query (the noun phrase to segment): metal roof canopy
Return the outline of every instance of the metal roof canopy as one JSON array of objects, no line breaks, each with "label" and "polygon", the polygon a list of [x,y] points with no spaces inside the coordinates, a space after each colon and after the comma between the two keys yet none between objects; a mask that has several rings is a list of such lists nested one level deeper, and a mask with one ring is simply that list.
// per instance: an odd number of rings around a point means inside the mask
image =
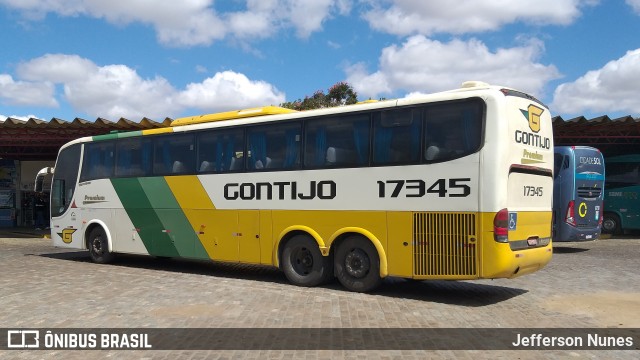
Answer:
[{"label": "metal roof canopy", "polygon": [[591,146],[600,149],[605,156],[611,156],[635,153],[640,153],[640,118],[635,118],[628,116],[612,119],[605,115],[588,120],[583,116],[565,120],[558,116],[552,119],[554,134],[554,144],[563,146],[580,145]]},{"label": "metal roof canopy", "polygon": [[70,141],[81,137],[107,134],[113,131],[130,131],[169,127],[173,119],[167,118],[162,122],[157,122],[145,117],[138,123],[122,118],[116,122],[109,121],[103,118],[99,118],[92,122],[79,118],[69,122],[56,118],[52,119],[48,122],[38,119],[32,118],[27,121],[20,120],[9,117],[4,122],[0,122],[0,158],[19,160],[55,160],[59,149],[62,145]]},{"label": "metal roof canopy", "polygon": [[[130,131],[169,127],[173,119],[167,118],[162,122],[157,122],[145,117],[139,122],[134,122],[124,118],[114,122],[99,117],[93,122],[76,117],[71,123],[54,117],[48,122],[43,120],[32,118],[27,121],[9,118],[0,123],[0,158],[20,160],[55,160],[59,148],[67,142],[81,137],[107,134],[113,131]],[[640,153],[640,119],[629,116],[611,119],[606,115],[588,120],[583,116],[565,120],[559,116],[552,118],[555,145],[583,145],[590,146],[600,149],[605,156],[610,156],[633,153]]]}]

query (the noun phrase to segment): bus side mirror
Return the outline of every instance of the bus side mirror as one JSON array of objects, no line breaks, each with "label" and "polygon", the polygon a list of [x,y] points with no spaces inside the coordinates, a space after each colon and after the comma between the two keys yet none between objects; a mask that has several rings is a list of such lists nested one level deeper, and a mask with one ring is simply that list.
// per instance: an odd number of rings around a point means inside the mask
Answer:
[{"label": "bus side mirror", "polygon": [[44,178],[46,175],[53,174],[55,168],[51,167],[47,167],[42,169],[41,169],[36,176],[35,182],[34,189],[35,192],[39,193],[43,192],[43,188]]}]

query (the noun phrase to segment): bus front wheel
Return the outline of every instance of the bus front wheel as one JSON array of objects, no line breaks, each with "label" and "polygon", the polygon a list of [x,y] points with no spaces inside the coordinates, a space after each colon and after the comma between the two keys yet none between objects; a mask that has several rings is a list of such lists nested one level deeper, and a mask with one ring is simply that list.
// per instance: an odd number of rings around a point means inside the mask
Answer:
[{"label": "bus front wheel", "polygon": [[343,241],[336,250],[335,269],[336,276],[342,285],[349,290],[359,292],[365,292],[373,290],[381,283],[379,255],[375,247],[369,240],[359,236],[350,236]]},{"label": "bus front wheel", "polygon": [[88,240],[88,245],[90,256],[93,262],[103,264],[109,263],[113,260],[114,256],[109,250],[107,237],[101,226],[97,226],[90,232]]},{"label": "bus front wheel", "polygon": [[615,214],[611,213],[605,213],[602,225],[602,228],[603,232],[611,234],[619,234],[621,231],[621,225],[619,217]]},{"label": "bus front wheel", "polygon": [[307,235],[294,235],[285,245],[282,254],[282,268],[288,280],[293,284],[298,286],[311,287],[319,285],[329,280],[332,276],[332,268],[330,258],[322,256],[318,244],[314,239]]}]

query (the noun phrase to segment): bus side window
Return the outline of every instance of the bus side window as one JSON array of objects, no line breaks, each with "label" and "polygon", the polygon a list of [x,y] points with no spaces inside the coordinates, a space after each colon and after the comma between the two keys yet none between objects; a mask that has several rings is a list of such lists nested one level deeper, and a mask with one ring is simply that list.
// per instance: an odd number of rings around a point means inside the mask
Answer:
[{"label": "bus side window", "polygon": [[612,162],[606,164],[606,182],[605,187],[613,188],[620,187],[637,185],[640,181],[639,164],[635,162]]},{"label": "bus side window", "polygon": [[560,172],[563,160],[563,155],[558,153],[555,153],[554,156],[554,178],[557,178],[560,174]]},{"label": "bus side window", "polygon": [[81,181],[104,178],[108,178],[114,176],[115,160],[115,146],[113,141],[100,141],[99,142],[89,143],[85,145],[85,149],[80,180]]},{"label": "bus side window", "polygon": [[253,127],[249,128],[247,137],[249,153],[248,162],[248,170],[281,169],[298,168],[300,160],[300,139],[301,125],[297,121],[296,123],[273,124]]},{"label": "bus side window", "polygon": [[131,176],[135,176],[139,177],[144,176],[148,176],[151,174],[152,144],[150,139],[146,138],[127,138],[119,140],[116,144],[116,166],[115,173],[116,177]]},{"label": "bus side window", "polygon": [[370,149],[370,114],[359,114],[357,115],[333,117],[320,120],[311,120],[306,123],[305,168],[326,167],[343,167],[368,165]]},{"label": "bus side window", "polygon": [[429,106],[425,107],[424,158],[427,162],[434,162],[452,160],[474,153],[480,150],[482,143],[482,131],[484,116],[484,103],[480,100],[474,100],[469,101],[443,104]]},{"label": "bus side window", "polygon": [[563,171],[564,169],[568,169],[570,165],[570,157],[567,155],[565,155],[563,159],[563,163],[562,167]]},{"label": "bus side window", "polygon": [[198,146],[197,171],[200,173],[216,173],[241,170],[243,165],[244,157],[244,131],[240,129],[232,130],[212,130],[199,133],[197,139]]},{"label": "bus side window", "polygon": [[196,157],[194,140],[192,134],[176,135],[175,134],[170,137],[166,136],[160,136],[154,139],[154,158],[153,173],[156,175],[175,175],[195,173],[195,163]]},{"label": "bus side window", "polygon": [[417,161],[420,155],[420,138],[421,130],[420,111],[416,109],[395,109],[374,114],[373,162],[378,165],[399,164],[404,164]]}]

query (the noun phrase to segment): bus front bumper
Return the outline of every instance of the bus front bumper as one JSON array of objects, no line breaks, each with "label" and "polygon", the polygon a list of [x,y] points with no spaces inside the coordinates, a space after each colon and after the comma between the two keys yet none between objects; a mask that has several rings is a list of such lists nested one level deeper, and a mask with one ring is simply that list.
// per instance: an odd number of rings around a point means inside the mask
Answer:
[{"label": "bus front bumper", "polygon": [[552,241],[559,242],[587,241],[597,240],[600,236],[601,232],[601,227],[583,228],[578,228],[567,226],[565,226],[563,231],[559,231],[556,237]]}]

